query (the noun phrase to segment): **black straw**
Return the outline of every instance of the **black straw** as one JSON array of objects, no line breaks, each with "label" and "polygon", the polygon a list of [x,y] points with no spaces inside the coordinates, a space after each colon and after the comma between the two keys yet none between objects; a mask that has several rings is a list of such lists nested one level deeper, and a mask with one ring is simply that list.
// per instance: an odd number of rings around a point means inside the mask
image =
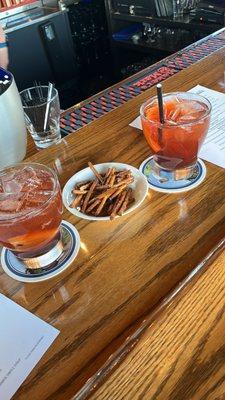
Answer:
[{"label": "black straw", "polygon": [[[157,84],[157,93],[158,101],[159,115],[161,124],[164,124],[164,114],[163,105],[162,90],[162,86],[161,84]],[[162,143],[163,133],[163,131],[161,127],[158,127],[158,139],[159,143]]]},{"label": "black straw", "polygon": [[164,121],[165,123],[164,118],[163,101],[162,94],[162,86],[161,84],[157,84],[157,91],[158,103],[159,111],[160,121],[163,125]]}]

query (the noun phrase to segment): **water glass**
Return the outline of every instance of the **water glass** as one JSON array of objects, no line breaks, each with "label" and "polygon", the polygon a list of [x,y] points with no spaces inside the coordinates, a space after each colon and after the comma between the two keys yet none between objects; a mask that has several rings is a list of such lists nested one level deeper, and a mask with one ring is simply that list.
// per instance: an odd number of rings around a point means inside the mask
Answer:
[{"label": "water glass", "polygon": [[36,145],[37,149],[42,149],[48,147],[53,144],[58,142],[61,138],[60,127],[60,106],[58,94],[58,91],[53,87],[51,91],[49,91],[49,86],[36,86],[23,90],[20,94],[22,102],[25,118],[27,128],[31,135]]}]

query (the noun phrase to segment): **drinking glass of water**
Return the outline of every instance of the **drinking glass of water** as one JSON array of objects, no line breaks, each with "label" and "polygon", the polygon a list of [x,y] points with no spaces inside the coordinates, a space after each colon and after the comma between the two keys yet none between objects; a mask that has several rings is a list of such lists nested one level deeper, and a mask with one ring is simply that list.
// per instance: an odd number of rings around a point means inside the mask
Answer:
[{"label": "drinking glass of water", "polygon": [[26,124],[27,128],[31,135],[38,150],[48,147],[53,144],[58,142],[61,138],[60,127],[60,106],[58,92],[51,84],[48,86],[43,86],[39,85],[23,90],[20,94],[24,111]]}]

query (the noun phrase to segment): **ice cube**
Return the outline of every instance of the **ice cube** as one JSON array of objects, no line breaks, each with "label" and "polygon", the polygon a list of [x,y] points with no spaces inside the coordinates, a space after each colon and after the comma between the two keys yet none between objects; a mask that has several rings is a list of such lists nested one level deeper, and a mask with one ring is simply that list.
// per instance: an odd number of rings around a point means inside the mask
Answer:
[{"label": "ice cube", "polygon": [[5,194],[0,194],[0,213],[14,213],[16,214],[22,209],[24,201],[23,197],[17,194],[18,195],[7,194],[3,193]]},{"label": "ice cube", "polygon": [[205,113],[205,111],[206,109],[204,104],[196,101],[186,101],[181,105],[182,111],[182,116],[193,116],[195,119],[201,116],[201,114]]},{"label": "ice cube", "polygon": [[179,117],[181,112],[181,109],[180,104],[179,106],[174,108],[169,114],[167,120],[170,121],[176,122],[177,121]]},{"label": "ice cube", "polygon": [[[42,203],[48,200],[51,195],[54,186],[54,182],[49,174],[42,170],[35,171],[32,167],[26,166],[21,170],[7,171],[7,173],[0,176],[0,192],[11,194],[23,193],[27,195],[26,199],[32,199],[32,208],[36,204]],[[37,193],[41,195],[41,197],[36,197]]]},{"label": "ice cube", "polygon": [[25,210],[33,208],[32,209],[38,208],[46,203],[50,197],[52,193],[53,192],[44,191],[40,191],[38,192],[31,192],[27,193],[26,198],[24,205]]},{"label": "ice cube", "polygon": [[173,97],[173,101],[176,105],[177,102],[178,105],[182,103],[184,101],[178,96],[180,95],[177,95]]},{"label": "ice cube", "polygon": [[24,181],[25,181],[30,178],[35,179],[33,180],[38,180],[37,177],[37,173],[32,166],[26,166],[20,171],[18,171],[19,177]]},{"label": "ice cube", "polygon": [[191,122],[196,120],[200,118],[205,114],[206,108],[204,104],[203,103],[192,100],[184,100],[178,104],[174,104],[174,107],[170,112],[167,119],[169,121],[175,121],[179,123],[186,122]]},{"label": "ice cube", "polygon": [[198,120],[198,115],[194,114],[187,114],[185,115],[181,116],[180,115],[179,122],[190,122],[194,121],[192,122],[196,121],[197,118]]},{"label": "ice cube", "polygon": [[1,185],[4,193],[17,193],[22,191],[23,186],[20,182],[15,179],[14,174],[9,174],[11,175],[6,175],[1,177]]}]

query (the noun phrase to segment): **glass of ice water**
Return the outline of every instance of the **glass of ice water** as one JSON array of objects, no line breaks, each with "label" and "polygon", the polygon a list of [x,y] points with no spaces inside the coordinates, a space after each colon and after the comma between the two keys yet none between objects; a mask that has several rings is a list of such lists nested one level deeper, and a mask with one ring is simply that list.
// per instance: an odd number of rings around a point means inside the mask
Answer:
[{"label": "glass of ice water", "polygon": [[36,85],[36,86],[23,90],[20,94],[24,111],[26,124],[27,128],[31,135],[34,141],[36,146],[38,150],[48,147],[53,144],[58,142],[61,138],[60,127],[60,106],[58,92],[53,86],[50,92],[49,90],[49,86]]}]

